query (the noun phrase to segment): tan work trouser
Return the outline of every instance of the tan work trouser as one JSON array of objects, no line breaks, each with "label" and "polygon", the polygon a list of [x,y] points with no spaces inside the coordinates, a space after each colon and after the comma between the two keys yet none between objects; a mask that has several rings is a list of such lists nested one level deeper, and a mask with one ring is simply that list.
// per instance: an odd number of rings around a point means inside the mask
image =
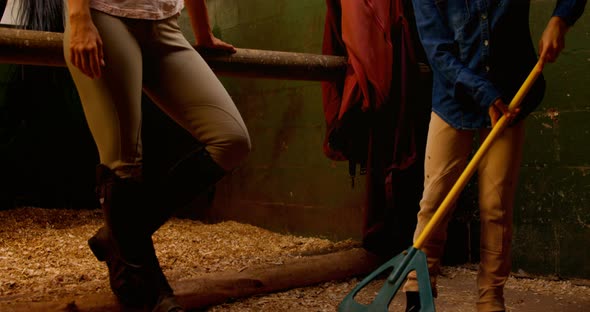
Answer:
[{"label": "tan work trouser", "polygon": [[87,121],[98,148],[101,163],[116,171],[121,176],[135,175],[136,169],[141,169],[142,155],[141,132],[141,99],[143,91],[168,115],[205,145],[212,158],[223,168],[230,171],[243,161],[251,147],[250,139],[245,125],[234,103],[218,79],[200,55],[196,52],[183,35],[177,23],[178,16],[158,21],[119,18],[92,9],[92,18],[103,40],[105,65],[100,79],[90,79],[70,63],[69,46],[69,21],[66,25],[64,45],[65,58],[79,93]]},{"label": "tan work trouser", "polygon": [[[495,140],[478,167],[479,206],[481,223],[480,262],[477,280],[479,295],[477,303],[478,311],[505,311],[503,293],[503,289],[511,269],[511,251],[513,204],[522,155],[524,136],[524,121],[517,124],[508,128]],[[432,112],[428,135],[425,159],[425,174],[424,191],[418,215],[418,223],[414,236],[416,240],[467,165],[473,145],[474,135],[479,134],[481,143],[489,133],[491,129],[471,130],[458,130],[450,126],[437,115]],[[426,241],[422,249],[427,256],[430,276],[434,287],[436,287],[436,279],[447,236],[447,228],[451,213],[440,224],[434,231],[430,239]],[[404,287],[404,291],[418,291],[418,286],[414,274],[410,274],[408,281]]]}]

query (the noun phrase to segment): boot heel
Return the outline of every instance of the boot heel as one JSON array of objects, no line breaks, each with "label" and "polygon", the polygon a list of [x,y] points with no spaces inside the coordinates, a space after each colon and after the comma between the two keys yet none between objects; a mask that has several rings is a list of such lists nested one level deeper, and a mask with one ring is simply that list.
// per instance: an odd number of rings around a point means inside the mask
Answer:
[{"label": "boot heel", "polygon": [[185,311],[181,305],[177,302],[175,297],[173,296],[175,295],[169,295],[167,296],[159,299],[156,305],[152,310],[151,312],[183,312]]},{"label": "boot heel", "polygon": [[108,241],[108,233],[106,233],[106,229],[103,227],[98,230],[98,232],[88,240],[88,244],[91,250],[95,256],[99,261],[106,261],[108,257],[109,252]]},{"label": "boot heel", "polygon": [[106,252],[100,241],[95,237],[93,237],[88,240],[88,244],[95,257],[100,261],[106,261]]}]

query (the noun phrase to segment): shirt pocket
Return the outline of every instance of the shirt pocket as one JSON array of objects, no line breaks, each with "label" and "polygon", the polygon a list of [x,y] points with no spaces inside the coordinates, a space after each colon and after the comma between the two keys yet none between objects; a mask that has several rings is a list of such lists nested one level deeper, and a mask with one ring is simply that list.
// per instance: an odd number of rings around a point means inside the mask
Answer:
[{"label": "shirt pocket", "polygon": [[447,14],[447,19],[450,27],[455,30],[462,28],[469,20],[470,16],[469,4],[469,0],[439,0]]}]

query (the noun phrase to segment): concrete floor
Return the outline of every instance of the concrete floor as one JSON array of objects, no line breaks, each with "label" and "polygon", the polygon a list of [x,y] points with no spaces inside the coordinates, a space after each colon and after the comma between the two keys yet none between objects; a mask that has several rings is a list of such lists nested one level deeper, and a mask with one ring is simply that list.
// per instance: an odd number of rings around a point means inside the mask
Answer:
[{"label": "concrete floor", "polygon": [[[578,286],[566,281],[554,281],[541,279],[523,278],[510,278],[506,285],[505,296],[507,311],[512,312],[577,312],[590,311],[590,287]],[[469,312],[476,311],[475,305],[476,297],[476,286],[475,281],[476,271],[472,269],[454,268],[447,270],[446,275],[439,277],[439,296],[435,300],[437,312]],[[405,298],[398,294],[390,307],[389,311],[404,311],[405,303]]]}]

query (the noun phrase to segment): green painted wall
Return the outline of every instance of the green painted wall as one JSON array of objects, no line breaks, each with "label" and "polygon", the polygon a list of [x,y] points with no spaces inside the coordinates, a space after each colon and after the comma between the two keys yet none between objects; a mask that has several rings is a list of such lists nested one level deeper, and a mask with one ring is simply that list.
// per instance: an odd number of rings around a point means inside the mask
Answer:
[{"label": "green painted wall", "polygon": [[[331,162],[322,154],[321,145],[325,131],[319,82],[229,78],[221,77],[244,117],[253,138],[253,151],[246,164],[220,186],[216,200],[216,207],[211,213],[213,218],[231,218],[249,222],[279,231],[336,238],[360,237],[360,209],[363,200],[364,184],[351,190],[346,163]],[[557,63],[548,66],[545,71],[548,87],[544,103],[529,119],[527,127],[527,141],[520,185],[516,203],[515,223],[514,268],[530,272],[566,276],[590,277],[590,257],[587,246],[590,242],[589,166],[590,112],[590,27],[590,12],[586,13],[568,34],[566,47]],[[320,53],[324,26],[325,2],[320,0],[208,0],[210,17],[216,34],[222,39],[242,48]],[[451,231],[457,232],[457,242],[447,248],[465,253],[466,234],[477,242],[476,199],[471,185],[463,196]],[[554,0],[533,0],[531,11],[532,34],[535,42],[539,38],[554,6]],[[476,260],[477,247],[470,250]],[[184,16],[184,29],[190,29]]]},{"label": "green painted wall", "polygon": [[[544,72],[548,87],[542,105],[528,120],[525,154],[515,212],[515,222],[516,226],[514,252],[514,264],[516,269],[540,273],[549,273],[565,276],[577,276],[590,277],[590,190],[590,96],[590,9],[586,8],[585,13],[567,35],[565,48],[557,62],[546,67]],[[555,2],[548,0],[536,0],[531,7],[532,34],[536,41],[541,35]]]},{"label": "green painted wall", "polygon": [[[253,141],[253,150],[245,165],[219,185],[214,209],[210,212],[213,219],[230,218],[261,225],[274,230],[305,235],[316,235],[334,238],[358,237],[360,232],[360,212],[364,191],[363,178],[355,188],[351,189],[346,163],[332,162],[323,155],[324,122],[320,82],[236,78],[220,77],[235,101],[245,120]],[[321,53],[325,8],[324,1],[282,0],[278,1],[256,0],[224,0],[220,1],[208,1],[209,13],[215,35],[241,48],[317,53]],[[188,20],[183,16],[183,29],[190,30]],[[192,34],[187,30],[187,37],[192,38]]]}]

